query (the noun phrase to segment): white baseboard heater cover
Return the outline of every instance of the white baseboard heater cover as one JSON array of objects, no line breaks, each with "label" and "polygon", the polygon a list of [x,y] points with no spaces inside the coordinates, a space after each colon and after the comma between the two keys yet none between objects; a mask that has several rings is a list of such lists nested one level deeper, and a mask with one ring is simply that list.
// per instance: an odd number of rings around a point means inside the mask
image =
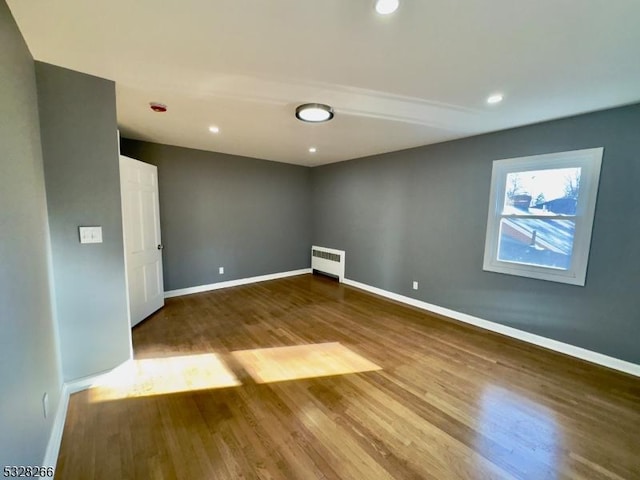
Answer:
[{"label": "white baseboard heater cover", "polygon": [[338,278],[339,282],[343,282],[345,274],[345,251],[316,246],[312,246],[311,253],[311,266],[312,270],[327,274]]}]

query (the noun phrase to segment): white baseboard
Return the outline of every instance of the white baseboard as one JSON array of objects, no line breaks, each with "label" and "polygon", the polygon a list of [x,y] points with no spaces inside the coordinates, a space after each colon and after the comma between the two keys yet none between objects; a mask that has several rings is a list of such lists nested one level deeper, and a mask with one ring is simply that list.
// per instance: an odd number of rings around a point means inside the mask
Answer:
[{"label": "white baseboard", "polygon": [[168,291],[164,292],[164,297],[167,298],[198,293],[220,289],[238,286],[265,281],[272,280],[305,274],[311,273],[313,271],[309,268],[297,270],[252,277],[215,283],[211,284],[192,287]]},{"label": "white baseboard", "polygon": [[90,376],[64,383],[61,390],[61,393],[49,440],[42,465],[44,468],[53,467],[55,471],[60,448],[71,393],[72,394],[87,389],[99,382],[101,378],[119,368],[121,368],[131,360],[128,360],[112,369]]},{"label": "white baseboard", "polygon": [[619,371],[632,375],[640,377],[640,365],[622,360],[572,345],[527,332],[460,312],[428,303],[345,278],[344,284],[354,287],[403,303],[440,315],[529,343]]},{"label": "white baseboard", "polygon": [[63,384],[60,395],[58,405],[53,422],[52,430],[50,435],[42,465],[45,469],[51,467],[55,470],[62,438],[67,411],[70,393],[67,384]]}]

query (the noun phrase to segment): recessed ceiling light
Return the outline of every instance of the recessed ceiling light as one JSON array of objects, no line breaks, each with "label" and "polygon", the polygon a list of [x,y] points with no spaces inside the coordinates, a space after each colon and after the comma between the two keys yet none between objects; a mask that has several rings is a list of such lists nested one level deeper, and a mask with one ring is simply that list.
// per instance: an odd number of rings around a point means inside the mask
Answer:
[{"label": "recessed ceiling light", "polygon": [[496,104],[502,101],[503,99],[503,95],[501,94],[493,94],[487,98],[487,103],[490,104]]},{"label": "recessed ceiling light", "polygon": [[296,118],[302,121],[316,123],[327,121],[333,118],[334,114],[332,107],[324,104],[312,103],[304,104],[297,107],[295,112]]},{"label": "recessed ceiling light", "polygon": [[396,11],[399,5],[399,0],[377,0],[376,3],[375,8],[378,13],[382,15],[387,15],[392,13]]},{"label": "recessed ceiling light", "polygon": [[316,147],[311,147],[307,150],[311,153],[316,153],[317,151]]},{"label": "recessed ceiling light", "polygon": [[220,132],[219,127],[215,126],[210,126],[209,129],[210,132],[216,134]]}]

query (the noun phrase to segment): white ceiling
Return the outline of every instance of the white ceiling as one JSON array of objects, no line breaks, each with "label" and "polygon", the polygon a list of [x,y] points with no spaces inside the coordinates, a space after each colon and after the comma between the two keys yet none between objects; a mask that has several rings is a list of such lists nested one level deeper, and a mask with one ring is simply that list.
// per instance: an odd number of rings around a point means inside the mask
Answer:
[{"label": "white ceiling", "polygon": [[[318,165],[437,142],[640,101],[640,0],[402,0],[398,12],[386,17],[375,13],[373,0],[113,0],[98,2],[82,0],[7,0],[35,59],[116,81],[118,118],[122,136],[162,143],[304,165]],[[305,124],[294,119],[295,106],[310,101],[333,105],[336,118],[325,124]],[[148,109],[150,100],[168,104],[168,113],[157,114]],[[501,91],[506,98],[500,105],[486,105],[487,95]],[[217,125],[221,131],[216,136],[208,131],[209,125]],[[307,152],[310,145],[319,149],[314,155]]]}]

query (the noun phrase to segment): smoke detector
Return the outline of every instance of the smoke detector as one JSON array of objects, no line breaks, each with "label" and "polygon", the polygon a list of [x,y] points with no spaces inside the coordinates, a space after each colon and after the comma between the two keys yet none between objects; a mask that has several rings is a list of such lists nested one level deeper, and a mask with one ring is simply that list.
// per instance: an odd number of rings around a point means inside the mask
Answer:
[{"label": "smoke detector", "polygon": [[167,106],[163,104],[156,102],[150,102],[150,107],[154,112],[159,113],[163,113],[167,111]]}]

